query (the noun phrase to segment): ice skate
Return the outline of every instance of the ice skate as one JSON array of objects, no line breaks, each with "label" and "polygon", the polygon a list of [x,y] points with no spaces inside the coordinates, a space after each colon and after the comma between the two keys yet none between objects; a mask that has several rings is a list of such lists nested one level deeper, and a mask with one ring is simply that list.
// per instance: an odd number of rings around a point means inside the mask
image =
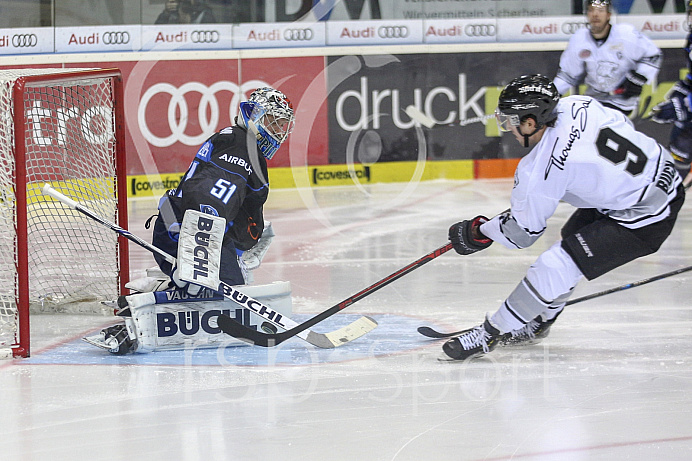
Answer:
[{"label": "ice skate", "polygon": [[491,323],[487,316],[484,323],[474,328],[468,330],[461,335],[446,342],[443,346],[444,353],[451,358],[457,360],[464,360],[468,358],[475,357],[488,353],[494,349],[497,345],[505,336],[496,328]]},{"label": "ice skate", "polygon": [[539,343],[543,339],[548,336],[551,325],[555,322],[555,318],[550,320],[543,320],[542,316],[539,316],[530,321],[523,327],[517,330],[512,331],[508,334],[504,336],[500,343],[504,346],[527,345]]},{"label": "ice skate", "polygon": [[117,355],[124,355],[131,351],[134,351],[135,345],[133,341],[129,338],[126,326],[123,324],[119,324],[102,330],[97,335],[81,338],[86,342],[100,348],[107,350],[111,353]]},{"label": "ice skate", "polygon": [[512,331],[504,337],[501,342],[502,346],[527,345],[538,343],[548,336],[552,325],[562,311],[561,311],[551,319],[545,321],[543,313],[529,322],[522,328]]}]

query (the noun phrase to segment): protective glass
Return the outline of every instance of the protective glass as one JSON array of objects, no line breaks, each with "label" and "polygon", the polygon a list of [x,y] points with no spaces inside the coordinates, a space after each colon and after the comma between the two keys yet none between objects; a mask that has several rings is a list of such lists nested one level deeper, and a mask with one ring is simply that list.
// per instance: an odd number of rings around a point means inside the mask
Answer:
[{"label": "protective glass", "polygon": [[503,114],[498,107],[495,111],[495,115],[500,131],[504,132],[508,132],[512,131],[512,127],[518,127],[520,124],[520,120],[518,114]]}]

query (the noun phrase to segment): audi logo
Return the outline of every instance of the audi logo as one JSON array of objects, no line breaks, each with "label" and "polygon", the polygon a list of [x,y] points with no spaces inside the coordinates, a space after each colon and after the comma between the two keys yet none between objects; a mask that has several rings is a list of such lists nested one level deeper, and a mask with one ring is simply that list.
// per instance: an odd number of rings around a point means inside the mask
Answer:
[{"label": "audi logo", "polygon": [[191,41],[194,43],[217,43],[220,39],[220,35],[218,31],[214,30],[202,31],[196,30],[191,33]]},{"label": "audi logo", "polygon": [[581,22],[564,22],[561,27],[562,33],[570,35],[573,34],[581,28],[585,27],[587,23]]},{"label": "audi logo", "polygon": [[16,34],[12,36],[12,45],[15,47],[35,47],[38,43],[38,39],[37,35],[33,34]]},{"label": "audi logo", "polygon": [[409,36],[409,29],[405,26],[380,26],[378,29],[378,33],[379,37],[384,38],[404,38]]},{"label": "audi logo", "polygon": [[[218,129],[221,109],[216,94],[220,92],[230,92],[232,96],[228,108],[228,116],[232,121],[236,115],[241,98],[250,91],[263,86],[270,86],[266,82],[259,80],[250,80],[241,85],[228,81],[220,81],[208,86],[198,82],[188,82],[179,87],[163,82],[152,85],[142,96],[139,102],[138,113],[138,124],[145,139],[152,145],[156,147],[167,147],[179,142],[189,146],[199,146],[212,134]],[[152,118],[152,114],[147,114],[147,107],[152,99],[161,94],[168,95],[170,98],[167,110],[157,109],[156,117]],[[167,112],[167,119],[170,135],[159,136],[160,132],[158,126],[154,135],[147,122],[147,117],[158,122],[162,117],[166,117]],[[191,114],[186,95],[192,100],[199,97],[199,102],[194,104],[195,111]],[[193,127],[198,126],[202,131],[198,134],[191,134],[187,132],[188,126]],[[154,101],[158,108],[161,95]],[[220,99],[227,101],[228,97],[223,94]]]},{"label": "audi logo", "polygon": [[283,34],[286,41],[308,41],[314,39],[314,34],[313,30],[309,28],[303,29],[285,29]]},{"label": "audi logo", "polygon": [[125,31],[116,31],[114,32],[106,32],[102,34],[103,43],[107,45],[111,45],[126,44],[130,42],[130,36],[129,32]]},{"label": "audi logo", "polygon": [[493,24],[467,24],[464,29],[465,34],[470,37],[488,37],[496,35],[496,26]]}]

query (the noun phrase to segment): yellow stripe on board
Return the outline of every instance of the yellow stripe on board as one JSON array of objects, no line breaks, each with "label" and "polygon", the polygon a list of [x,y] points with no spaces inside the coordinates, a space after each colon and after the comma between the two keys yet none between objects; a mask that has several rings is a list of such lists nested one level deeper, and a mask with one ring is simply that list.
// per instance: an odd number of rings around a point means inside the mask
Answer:
[{"label": "yellow stripe on board", "polygon": [[[269,168],[269,180],[272,189],[304,187],[331,186],[418,181],[424,181],[436,179],[473,179],[474,175],[473,160],[456,160],[454,161],[405,162],[391,162],[368,165],[357,164],[349,166],[345,164],[298,167]],[[160,196],[167,190],[177,187],[184,173],[172,173],[157,175],[128,175],[128,198]]]},{"label": "yellow stripe on board", "polygon": [[456,161],[410,162],[390,162],[367,165],[358,164],[352,165],[345,164],[312,166],[300,168],[296,167],[274,168],[269,170],[271,188],[315,187],[320,186],[341,186],[346,185],[418,181],[424,181],[436,179],[473,179],[474,169],[472,160],[458,160]]},{"label": "yellow stripe on board", "polygon": [[60,191],[69,191],[69,197],[74,200],[79,201],[85,201],[97,199],[112,199],[115,181],[113,177],[103,177],[99,178],[90,178],[74,179],[55,181],[48,180],[33,182],[27,184],[27,204],[33,204],[39,202],[54,201],[54,199],[42,193],[43,186],[46,182],[50,183],[54,188]]}]

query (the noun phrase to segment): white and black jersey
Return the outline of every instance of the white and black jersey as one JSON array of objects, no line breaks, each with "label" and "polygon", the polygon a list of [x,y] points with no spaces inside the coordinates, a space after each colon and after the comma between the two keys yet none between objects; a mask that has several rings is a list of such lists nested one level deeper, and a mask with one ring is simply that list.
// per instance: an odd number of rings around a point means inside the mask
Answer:
[{"label": "white and black jersey", "polygon": [[519,163],[515,173],[510,210],[495,217],[480,227],[483,234],[509,248],[526,248],[544,233],[548,218],[552,216],[561,200],[579,208],[593,208],[631,230],[664,220],[670,213],[669,203],[676,195],[681,179],[675,171],[671,154],[653,139],[635,130],[628,118],[620,112],[605,107],[592,98],[585,96],[570,96],[560,100],[556,108],[558,116],[553,127],[548,127],[540,141]]},{"label": "white and black jersey", "polygon": [[651,40],[629,24],[612,24],[608,36],[603,40],[595,40],[588,28],[583,28],[574,33],[561,57],[558,71],[554,82],[559,92],[563,94],[582,83],[588,85],[585,94],[602,102],[606,102],[626,112],[634,110],[639,97],[626,97],[612,93],[620,87],[629,71],[634,71],[643,76],[650,82],[655,79],[660,69],[662,58],[662,52]]}]

